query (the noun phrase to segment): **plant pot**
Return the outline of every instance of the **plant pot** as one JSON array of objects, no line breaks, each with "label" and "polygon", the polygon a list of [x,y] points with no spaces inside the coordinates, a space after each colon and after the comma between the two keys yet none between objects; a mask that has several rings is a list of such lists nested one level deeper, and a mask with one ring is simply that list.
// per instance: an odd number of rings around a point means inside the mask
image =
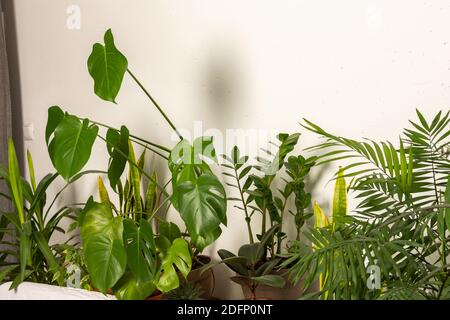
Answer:
[{"label": "plant pot", "polygon": [[[188,274],[187,279],[188,282],[196,284],[202,288],[203,294],[199,297],[205,299],[210,299],[212,298],[215,286],[215,282],[214,273],[212,269],[207,270],[202,275],[200,269],[202,265],[198,263],[198,265],[193,267],[195,268]],[[212,259],[208,256],[200,255],[196,258],[203,264],[208,264]]]},{"label": "plant pot", "polygon": [[146,300],[163,300],[163,293],[159,291],[154,291],[156,292],[152,293],[153,294],[146,298],[144,299]]},{"label": "plant pot", "polygon": [[250,280],[243,278],[235,278],[232,280],[241,285],[243,293],[245,300],[295,300],[300,298],[302,293],[301,286],[302,282],[300,281],[295,285],[290,281],[289,281],[287,273],[288,269],[281,269],[281,270],[272,272],[272,274],[280,275],[285,279],[286,283],[283,288],[278,288],[272,287],[265,285],[257,285],[254,296],[250,288]]}]

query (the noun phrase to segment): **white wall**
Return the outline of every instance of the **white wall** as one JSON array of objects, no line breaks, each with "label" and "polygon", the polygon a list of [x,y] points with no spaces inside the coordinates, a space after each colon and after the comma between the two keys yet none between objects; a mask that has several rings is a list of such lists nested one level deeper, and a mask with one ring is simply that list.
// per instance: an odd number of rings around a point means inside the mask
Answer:
[{"label": "white wall", "polygon": [[[379,1],[357,0],[326,1],[212,0],[132,0],[15,0],[24,123],[34,123],[36,139],[25,143],[34,155],[37,171],[40,175],[53,170],[43,140],[48,107],[57,104],[67,111],[117,126],[124,123],[136,134],[167,145],[173,145],[168,127],[128,77],[125,81],[116,106],[102,101],[94,95],[85,63],[93,43],[101,40],[105,29],[112,27],[117,45],[129,59],[130,67],[158,100],[180,128],[192,129],[194,120],[203,120],[203,128],[238,128],[294,132],[300,130],[297,123],[305,117],[336,133],[357,138],[363,136],[375,139],[395,139],[418,107],[429,116],[441,109],[447,110],[450,96],[450,3],[446,0],[421,1],[415,0]],[[222,248],[234,250],[246,239],[244,222],[240,213],[229,209],[229,227],[209,252]],[[87,179],[66,194],[66,201],[83,200],[96,189],[93,179]],[[223,267],[220,272],[219,296],[240,298],[239,288],[225,279],[231,273]],[[66,9],[71,3],[81,7],[81,30],[66,29]],[[105,168],[106,161],[104,145],[98,144],[88,168]],[[325,202],[330,196],[330,187],[321,182],[313,197]],[[316,141],[311,134],[305,133],[300,144],[305,147]]]}]

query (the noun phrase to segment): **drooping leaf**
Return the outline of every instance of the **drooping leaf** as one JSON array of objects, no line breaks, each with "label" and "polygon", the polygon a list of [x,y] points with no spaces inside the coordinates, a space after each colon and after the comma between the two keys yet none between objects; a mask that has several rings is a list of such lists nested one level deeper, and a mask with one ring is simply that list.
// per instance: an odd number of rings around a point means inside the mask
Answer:
[{"label": "drooping leaf", "polygon": [[116,48],[111,30],[110,28],[104,35],[104,44],[96,43],[94,44],[91,55],[89,57],[87,62],[89,73],[94,80],[94,91],[101,99],[115,103],[115,99],[120,89],[128,64],[126,57]]}]

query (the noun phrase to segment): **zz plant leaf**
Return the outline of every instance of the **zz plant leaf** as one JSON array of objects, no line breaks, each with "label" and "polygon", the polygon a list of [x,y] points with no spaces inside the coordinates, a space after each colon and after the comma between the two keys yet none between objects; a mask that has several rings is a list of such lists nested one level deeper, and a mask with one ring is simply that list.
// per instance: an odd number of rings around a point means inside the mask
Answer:
[{"label": "zz plant leaf", "polygon": [[91,55],[89,57],[87,62],[89,73],[94,80],[94,91],[101,99],[115,103],[115,99],[120,89],[128,64],[126,57],[116,48],[111,30],[110,28],[104,35],[104,44],[96,43],[94,44]]}]

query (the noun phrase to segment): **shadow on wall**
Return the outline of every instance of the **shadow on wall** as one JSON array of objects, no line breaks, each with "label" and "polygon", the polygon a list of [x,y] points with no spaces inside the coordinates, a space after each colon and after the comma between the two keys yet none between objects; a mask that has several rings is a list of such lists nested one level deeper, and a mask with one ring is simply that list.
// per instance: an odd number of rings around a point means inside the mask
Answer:
[{"label": "shadow on wall", "polygon": [[23,170],[24,166],[24,155],[23,151],[24,149],[22,123],[22,107],[19,66],[17,37],[14,1],[0,0],[3,11],[5,27],[5,33],[8,62],[10,83],[11,99],[12,127],[12,133],[17,152],[17,154],[21,169]]},{"label": "shadow on wall", "polygon": [[205,81],[204,90],[207,92],[202,92],[201,96],[205,96],[207,99],[208,110],[212,119],[217,119],[217,123],[224,125],[235,119],[235,115],[242,113],[242,103],[245,91],[245,87],[244,74],[241,61],[238,54],[233,50],[234,46],[228,46],[222,45],[211,48],[207,57],[202,77]]}]

